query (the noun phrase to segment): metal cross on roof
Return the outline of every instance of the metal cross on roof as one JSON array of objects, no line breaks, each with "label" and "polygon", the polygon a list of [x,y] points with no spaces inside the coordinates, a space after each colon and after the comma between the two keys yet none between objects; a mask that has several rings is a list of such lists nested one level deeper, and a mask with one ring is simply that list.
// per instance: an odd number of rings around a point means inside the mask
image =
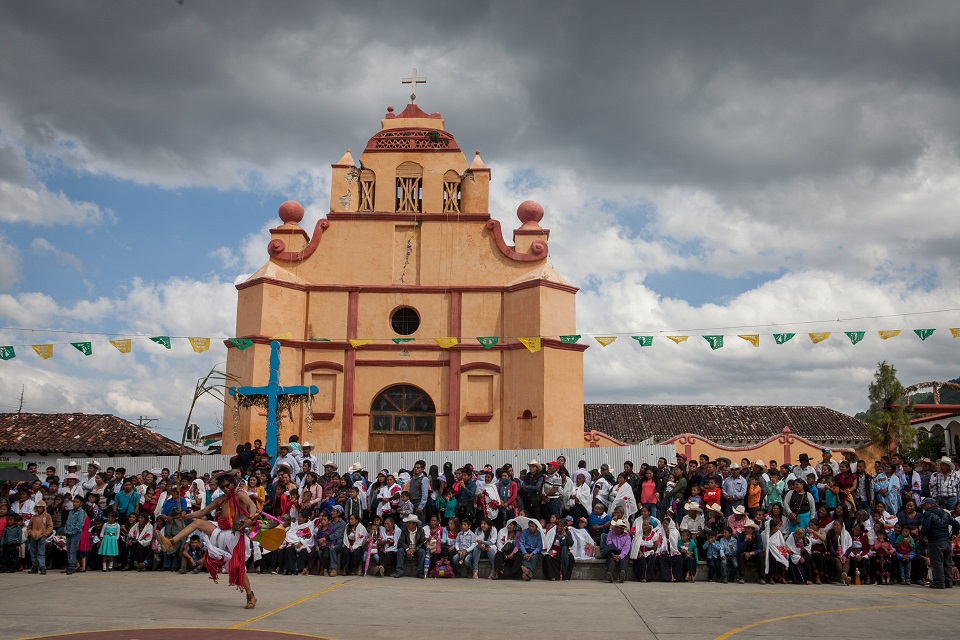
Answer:
[{"label": "metal cross on roof", "polygon": [[413,90],[410,96],[411,103],[415,103],[416,95],[416,88],[417,84],[426,84],[428,80],[424,77],[418,77],[416,68],[413,67],[411,77],[402,78],[402,84],[412,84],[412,88]]}]

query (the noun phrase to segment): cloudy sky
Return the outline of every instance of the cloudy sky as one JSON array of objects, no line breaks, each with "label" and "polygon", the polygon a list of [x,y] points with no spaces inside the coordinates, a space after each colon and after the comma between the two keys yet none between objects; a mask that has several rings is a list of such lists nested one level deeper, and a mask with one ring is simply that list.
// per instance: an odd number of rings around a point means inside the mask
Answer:
[{"label": "cloudy sky", "polygon": [[[851,414],[866,406],[866,390],[879,359],[895,363],[905,384],[960,376],[960,343],[946,329],[960,326],[960,113],[959,6],[956,2],[642,3],[525,2],[521,3],[360,3],[169,1],[114,3],[76,2],[7,2],[0,9],[0,345],[15,345],[17,358],[0,362],[0,411],[16,410],[23,387],[25,410],[103,412],[156,418],[167,436],[180,433],[195,379],[226,358],[220,342],[199,356],[181,339],[168,351],[141,338],[125,356],[103,341],[118,335],[231,336],[235,326],[236,282],[266,262],[267,229],[275,224],[278,203],[293,197],[308,207],[307,229],[329,208],[329,168],[347,148],[362,149],[388,105],[403,106],[410,89],[399,82],[415,66],[429,81],[417,91],[423,109],[441,112],[463,150],[480,149],[493,174],[491,213],[513,229],[517,203],[530,198],[543,203],[554,268],[580,288],[578,326],[582,334],[623,334],[606,349],[593,342],[585,358],[587,402],[618,402],[825,405]],[[693,335],[679,346],[661,337],[642,350],[629,335]],[[204,430],[215,428],[216,407],[208,403],[197,418]],[[43,361],[28,345],[56,342],[54,358]],[[725,348],[713,352],[699,334],[726,334]],[[94,354],[86,358],[68,343],[93,340]],[[835,331],[829,340],[813,346],[808,331]],[[739,333],[762,333],[759,349],[735,337]],[[771,333],[797,332],[793,341],[776,346]],[[903,329],[901,336],[881,342],[875,330]],[[868,331],[855,347],[840,332]],[[937,328],[923,343],[911,331]]]}]

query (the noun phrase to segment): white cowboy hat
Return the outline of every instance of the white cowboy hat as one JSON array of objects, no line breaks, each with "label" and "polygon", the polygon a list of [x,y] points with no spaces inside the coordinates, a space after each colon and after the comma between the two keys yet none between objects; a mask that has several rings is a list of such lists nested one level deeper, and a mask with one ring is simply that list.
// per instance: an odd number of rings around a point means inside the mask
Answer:
[{"label": "white cowboy hat", "polygon": [[630,527],[626,520],[618,519],[611,522],[611,527],[620,527],[626,529]]},{"label": "white cowboy hat", "polygon": [[301,448],[303,449],[310,448],[314,448],[314,445],[308,441],[306,441],[301,444]]},{"label": "white cowboy hat", "polygon": [[353,473],[357,472],[362,471],[363,468],[360,462],[354,462],[347,470],[348,472]]},{"label": "white cowboy hat", "polygon": [[338,465],[333,461],[331,460],[327,460],[327,461],[323,463],[323,467],[329,467],[327,466],[333,467],[334,471],[338,469]]},{"label": "white cowboy hat", "polygon": [[74,460],[72,460],[67,463],[66,467],[68,468],[73,467],[79,467],[79,463]]},{"label": "white cowboy hat", "polygon": [[937,464],[945,464],[950,466],[951,470],[955,470],[956,467],[953,461],[948,456],[943,456],[939,461],[938,459]]},{"label": "white cowboy hat", "polygon": [[691,501],[684,505],[684,511],[701,511],[701,508],[699,504]]},{"label": "white cowboy hat", "polygon": [[735,463],[733,463],[728,466],[728,468],[731,470],[738,470],[741,468],[739,464]]},{"label": "white cowboy hat", "polygon": [[719,504],[714,504],[708,505],[707,509],[718,513],[722,514],[722,509]]},{"label": "white cowboy hat", "polygon": [[759,530],[759,526],[756,522],[752,520],[748,520],[743,526],[746,530],[746,528],[750,528]]},{"label": "white cowboy hat", "polygon": [[100,463],[99,463],[96,461],[92,461],[88,463],[88,466],[92,466],[98,469],[102,468],[101,467]]},{"label": "white cowboy hat", "polygon": [[765,465],[764,461],[760,459],[759,459],[753,463],[755,467],[756,466],[759,466],[763,468]]},{"label": "white cowboy hat", "polygon": [[736,505],[738,506],[734,506],[732,510],[733,514],[738,515],[744,515],[746,512],[745,508],[741,505]]},{"label": "white cowboy hat", "polygon": [[538,462],[536,458],[535,458],[528,462],[527,466],[535,466],[539,468],[541,466],[539,462]]},{"label": "white cowboy hat", "polygon": [[403,518],[403,522],[407,523],[410,522],[415,522],[419,523],[419,518],[415,515],[411,514]]}]

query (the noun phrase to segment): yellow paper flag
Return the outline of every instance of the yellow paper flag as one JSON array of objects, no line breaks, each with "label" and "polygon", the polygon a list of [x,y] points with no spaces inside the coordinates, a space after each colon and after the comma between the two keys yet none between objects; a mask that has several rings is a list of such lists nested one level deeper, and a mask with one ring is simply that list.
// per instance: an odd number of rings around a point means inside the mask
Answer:
[{"label": "yellow paper flag", "polygon": [[595,336],[595,339],[604,347],[608,346],[617,340],[617,336]]},{"label": "yellow paper flag", "polygon": [[812,342],[816,344],[823,341],[827,339],[832,334],[829,332],[817,332],[815,333],[810,333],[808,334]]},{"label": "yellow paper flag", "polygon": [[541,350],[541,337],[519,337],[518,339],[532,354]]},{"label": "yellow paper flag", "polygon": [[886,340],[897,336],[902,332],[899,330],[882,330],[877,332],[881,339]]},{"label": "yellow paper flag", "polygon": [[200,353],[208,350],[210,346],[210,338],[194,337],[188,338],[188,339],[193,349],[196,353]]},{"label": "yellow paper flag", "polygon": [[39,356],[44,360],[49,358],[53,356],[53,344],[39,344],[37,345],[32,345],[32,347]]},{"label": "yellow paper flag", "polygon": [[439,346],[445,349],[448,349],[458,344],[458,339],[454,337],[439,337],[434,339]]},{"label": "yellow paper flag", "polygon": [[354,349],[371,343],[374,341],[371,339],[350,339],[349,341],[351,345]]},{"label": "yellow paper flag", "polygon": [[688,337],[689,336],[665,336],[669,339],[677,344],[687,341]]},{"label": "yellow paper flag", "polygon": [[960,338],[960,328],[950,328],[949,330],[954,338]]},{"label": "yellow paper flag", "polygon": [[116,340],[110,340],[110,342],[116,349],[122,353],[129,353],[131,350],[131,340],[127,339],[118,339]]},{"label": "yellow paper flag", "polygon": [[294,338],[292,332],[284,332],[279,334],[278,334],[271,337],[271,340],[289,340]]},{"label": "yellow paper flag", "polygon": [[759,347],[760,338],[759,334],[741,334],[743,335],[738,335],[738,337],[750,343],[755,347]]}]

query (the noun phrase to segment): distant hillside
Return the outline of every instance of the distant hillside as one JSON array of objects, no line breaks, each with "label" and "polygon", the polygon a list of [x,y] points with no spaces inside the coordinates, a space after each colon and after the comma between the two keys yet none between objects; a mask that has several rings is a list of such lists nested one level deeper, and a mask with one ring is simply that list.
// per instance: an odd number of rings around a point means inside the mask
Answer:
[{"label": "distant hillside", "polygon": [[[945,404],[960,404],[960,391],[949,389],[941,389],[939,393],[940,399],[940,403]],[[932,404],[934,400],[932,391],[928,392],[915,394],[912,398],[915,404]],[[960,384],[960,377],[948,381],[953,383]]]},{"label": "distant hillside", "polygon": [[[945,404],[960,404],[960,391],[949,389],[941,389],[939,394],[940,396],[940,403]],[[915,404],[933,404],[933,392],[929,392],[914,394],[912,398]],[[866,419],[867,415],[867,411],[861,411],[854,415],[854,418],[862,421]],[[948,381],[953,383],[960,384],[960,377]]]}]

